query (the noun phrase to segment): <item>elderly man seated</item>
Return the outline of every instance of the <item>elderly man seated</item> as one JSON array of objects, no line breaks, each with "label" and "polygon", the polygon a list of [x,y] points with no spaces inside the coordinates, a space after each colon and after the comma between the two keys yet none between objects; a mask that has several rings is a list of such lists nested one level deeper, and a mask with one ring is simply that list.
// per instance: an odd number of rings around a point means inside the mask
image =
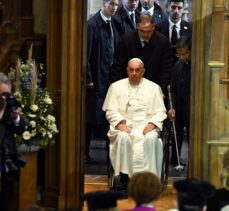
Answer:
[{"label": "elderly man seated", "polygon": [[122,189],[126,189],[128,180],[135,172],[145,171],[149,171],[160,177],[161,173],[163,154],[163,147],[162,142],[157,133],[162,129],[163,120],[166,118],[166,109],[164,105],[162,92],[159,86],[153,82],[143,78],[144,72],[144,63],[138,58],[133,58],[128,63],[127,72],[128,78],[117,81],[110,86],[104,102],[103,109],[106,113],[106,117],[110,124],[110,129],[108,133],[108,136],[110,140],[110,158],[115,176],[120,176],[121,178]]}]

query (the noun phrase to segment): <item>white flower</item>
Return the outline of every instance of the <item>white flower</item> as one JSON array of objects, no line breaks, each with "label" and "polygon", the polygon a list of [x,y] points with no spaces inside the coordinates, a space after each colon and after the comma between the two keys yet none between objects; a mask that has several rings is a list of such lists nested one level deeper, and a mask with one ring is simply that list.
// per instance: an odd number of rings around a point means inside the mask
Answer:
[{"label": "white flower", "polygon": [[46,119],[42,116],[40,116],[40,118],[41,120],[46,121]]},{"label": "white flower", "polygon": [[[22,86],[24,90],[18,90],[15,94],[16,99],[20,102],[22,110],[21,114],[26,121],[25,128],[25,132],[21,135],[17,135],[16,138],[20,144],[26,141],[25,145],[30,145],[32,140],[35,140],[36,143],[41,146],[47,146],[52,141],[54,134],[59,133],[56,123],[56,118],[50,114],[52,110],[52,106],[53,102],[48,91],[45,88],[39,87],[39,84],[33,84],[33,73],[37,70],[43,69],[43,66],[35,67],[36,65],[34,61],[28,61],[25,63],[20,63],[19,67],[19,74],[15,75],[16,69],[9,70],[13,72],[9,74],[9,75],[13,82],[15,82],[15,79],[20,80]],[[39,90],[39,94],[35,96],[35,99],[31,99],[31,83],[33,88]],[[43,73],[34,75],[34,76],[38,77],[34,81],[40,81]],[[17,76],[17,78],[14,77]]]},{"label": "white flower", "polygon": [[30,107],[32,111],[36,112],[38,110],[38,106],[36,104],[32,104],[34,105],[30,105],[32,106]]},{"label": "white flower", "polygon": [[51,124],[50,128],[54,133],[58,133],[59,132],[57,128],[56,124]]},{"label": "white flower", "polygon": [[49,131],[48,133],[48,137],[51,139],[53,136]]},{"label": "white flower", "polygon": [[22,135],[24,140],[29,140],[31,137],[31,135],[29,131],[25,131]]},{"label": "white flower", "polygon": [[52,104],[53,103],[51,98],[48,96],[47,95],[44,99],[44,102],[47,104]]},{"label": "white flower", "polygon": [[31,122],[30,120],[30,124],[32,127],[33,128],[37,127],[36,126],[36,122],[32,120]]},{"label": "white flower", "polygon": [[47,121],[48,120],[52,122],[55,122],[55,117],[51,115],[48,115],[47,117]]},{"label": "white flower", "polygon": [[29,117],[34,118],[37,116],[34,114],[28,114]]},{"label": "white flower", "polygon": [[22,95],[21,94],[21,93],[17,91],[17,92],[14,93],[14,94],[18,100],[21,100]]}]

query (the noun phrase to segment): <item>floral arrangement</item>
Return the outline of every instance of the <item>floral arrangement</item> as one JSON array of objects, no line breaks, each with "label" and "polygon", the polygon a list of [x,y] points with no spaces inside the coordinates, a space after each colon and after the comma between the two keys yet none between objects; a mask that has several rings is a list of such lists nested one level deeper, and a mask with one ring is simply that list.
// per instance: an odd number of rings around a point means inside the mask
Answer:
[{"label": "floral arrangement", "polygon": [[55,117],[51,114],[53,109],[53,103],[50,97],[49,93],[46,88],[41,88],[41,78],[43,74],[43,66],[39,64],[39,69],[34,60],[31,59],[31,51],[29,54],[29,58],[24,64],[18,59],[15,69],[11,68],[8,74],[9,79],[13,82],[14,94],[16,98],[19,102],[22,110],[21,115],[25,121],[25,132],[20,136],[16,135],[17,146],[24,144],[28,147],[37,146],[42,148],[46,148],[50,144],[55,143],[53,138],[54,134],[58,133]]}]

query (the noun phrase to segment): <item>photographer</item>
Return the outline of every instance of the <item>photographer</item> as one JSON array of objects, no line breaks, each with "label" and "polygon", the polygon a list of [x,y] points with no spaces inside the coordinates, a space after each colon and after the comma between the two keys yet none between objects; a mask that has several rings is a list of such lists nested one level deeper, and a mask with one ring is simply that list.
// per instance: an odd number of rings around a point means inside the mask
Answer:
[{"label": "photographer", "polygon": [[9,211],[9,203],[12,198],[14,192],[13,189],[14,183],[18,181],[19,177],[19,169],[22,164],[19,160],[16,146],[16,142],[14,134],[21,134],[24,132],[25,126],[23,119],[19,115],[20,110],[18,101],[16,99],[11,93],[11,84],[6,75],[0,72],[0,174],[0,210]]}]

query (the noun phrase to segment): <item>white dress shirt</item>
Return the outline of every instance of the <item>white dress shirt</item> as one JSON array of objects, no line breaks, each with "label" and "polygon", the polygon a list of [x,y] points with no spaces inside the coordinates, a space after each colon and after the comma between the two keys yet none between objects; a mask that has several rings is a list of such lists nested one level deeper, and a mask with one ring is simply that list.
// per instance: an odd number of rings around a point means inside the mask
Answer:
[{"label": "white dress shirt", "polygon": [[180,34],[180,32],[179,34],[181,27],[181,18],[177,23],[173,23],[170,19],[169,17],[169,39],[171,43],[172,32],[174,24],[175,25],[176,25],[177,37],[179,40]]}]

